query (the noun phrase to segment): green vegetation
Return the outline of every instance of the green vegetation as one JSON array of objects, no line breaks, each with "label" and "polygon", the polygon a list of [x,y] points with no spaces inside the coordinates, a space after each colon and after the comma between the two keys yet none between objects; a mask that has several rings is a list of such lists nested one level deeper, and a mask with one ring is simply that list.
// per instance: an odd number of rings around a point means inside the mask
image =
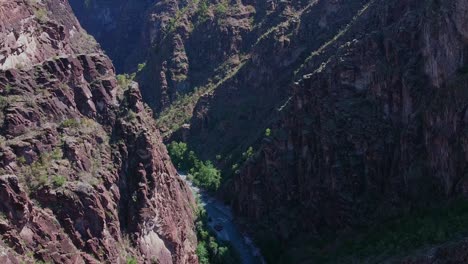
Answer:
[{"label": "green vegetation", "polygon": [[200,161],[196,155],[193,151],[189,151],[186,143],[182,142],[177,142],[173,141],[168,146],[168,151],[171,158],[173,162],[179,170],[188,171],[189,173],[188,177],[195,185],[211,191],[215,191],[219,188],[221,181],[221,174],[219,170],[213,165],[211,161]]},{"label": "green vegetation", "polygon": [[163,137],[179,129],[181,126],[189,121],[193,112],[195,105],[202,96],[212,93],[221,85],[236,74],[243,66],[248,58],[249,57],[243,57],[241,63],[237,65],[231,65],[228,61],[219,67],[216,71],[221,71],[218,75],[212,79],[208,80],[208,83],[204,86],[195,88],[193,92],[179,97],[166,109],[161,113],[157,119],[157,121],[161,128],[165,129],[167,132],[163,133]]},{"label": "green vegetation", "polygon": [[146,62],[138,64],[138,68],[137,72],[141,72],[146,66]]},{"label": "green vegetation", "polygon": [[215,12],[216,16],[220,18],[224,18],[225,17],[227,12],[229,8],[229,2],[227,1],[220,1],[215,7]]},{"label": "green vegetation", "polygon": [[16,158],[18,159],[16,159],[19,164],[22,165],[26,164],[26,158],[22,156],[18,157]]},{"label": "green vegetation", "polygon": [[270,137],[271,135],[271,129],[269,128],[268,127],[265,131],[265,137]]},{"label": "green vegetation", "polygon": [[221,174],[219,170],[215,168],[211,161],[206,161],[205,163],[201,161],[195,160],[194,167],[190,169],[190,172],[189,176],[195,185],[199,186],[205,189],[215,191],[219,188],[221,181]]},{"label": "green vegetation", "polygon": [[134,257],[129,257],[128,259],[127,257],[126,263],[129,264],[138,264],[138,262],[136,258]]},{"label": "green vegetation", "polygon": [[61,122],[60,127],[65,128],[78,128],[80,126],[80,122],[76,119],[70,118],[71,119],[67,119]]},{"label": "green vegetation", "polygon": [[254,152],[254,151],[253,147],[250,146],[246,151],[242,153],[242,156],[244,160],[245,161],[249,160],[252,156],[253,158]]},{"label": "green vegetation", "polygon": [[217,240],[214,234],[209,231],[208,222],[208,218],[205,209],[200,205],[198,206],[197,215],[196,227],[197,237],[199,242],[197,246],[196,252],[198,256],[200,264],[234,264],[241,263],[240,258],[237,253],[232,247],[229,243],[222,241]]},{"label": "green vegetation", "polygon": [[66,182],[66,177],[59,175],[57,175],[53,177],[53,185],[56,187],[62,187]]},{"label": "green vegetation", "polygon": [[[280,257],[281,250],[276,246],[266,250],[262,245],[262,252],[268,260],[282,260],[278,263],[300,263],[304,261],[313,259],[315,263],[367,263],[370,258],[377,263],[391,256],[404,255],[409,254],[413,251],[429,246],[433,246],[462,237],[468,233],[468,201],[459,199],[446,204],[440,204],[436,207],[416,209],[370,227],[352,233],[340,234],[337,238],[320,240],[316,238],[299,238],[289,244],[290,249]],[[273,241],[269,237],[267,241]]]},{"label": "green vegetation", "polygon": [[209,4],[207,0],[201,0],[198,5],[197,14],[199,23],[202,23],[209,19]]},{"label": "green vegetation", "polygon": [[34,13],[37,20],[42,23],[46,23],[48,21],[47,12],[44,8],[39,8],[37,9],[36,9]]},{"label": "green vegetation", "polygon": [[66,182],[66,177],[59,175],[53,175],[49,170],[53,161],[61,159],[62,153],[60,149],[56,149],[51,152],[40,155],[39,159],[33,162],[29,165],[27,165],[26,158],[22,157],[17,158],[18,163],[23,166],[21,167],[24,177],[24,181],[28,188],[33,191],[47,185],[55,187],[59,187],[63,186]]},{"label": "green vegetation", "polygon": [[186,153],[187,153],[188,148],[186,143],[173,141],[168,146],[168,151],[172,160],[172,161],[178,169],[183,170],[188,170],[189,163],[188,162]]},{"label": "green vegetation", "polygon": [[121,88],[126,89],[134,79],[136,75],[135,73],[131,74],[121,74],[116,76],[117,81],[119,85]]}]

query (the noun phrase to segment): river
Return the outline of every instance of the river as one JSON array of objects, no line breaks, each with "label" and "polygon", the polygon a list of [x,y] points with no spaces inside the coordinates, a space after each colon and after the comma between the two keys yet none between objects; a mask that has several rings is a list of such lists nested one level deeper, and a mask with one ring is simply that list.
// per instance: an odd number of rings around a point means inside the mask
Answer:
[{"label": "river", "polygon": [[[254,245],[252,240],[245,234],[241,232],[234,219],[231,209],[220,201],[194,185],[188,180],[186,175],[182,174],[178,174],[182,179],[187,182],[194,194],[200,196],[201,204],[205,209],[210,220],[209,226],[216,235],[218,239],[231,242],[231,244],[239,254],[243,264],[261,264],[265,263],[260,253],[260,250]],[[216,230],[214,226],[222,226],[221,230]]]}]

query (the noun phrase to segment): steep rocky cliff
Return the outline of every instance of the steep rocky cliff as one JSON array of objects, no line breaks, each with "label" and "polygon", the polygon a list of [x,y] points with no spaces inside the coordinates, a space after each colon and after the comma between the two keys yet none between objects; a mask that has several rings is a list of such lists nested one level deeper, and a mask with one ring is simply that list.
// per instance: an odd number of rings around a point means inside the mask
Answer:
[{"label": "steep rocky cliff", "polygon": [[[343,242],[342,233],[353,232],[393,219],[419,208],[445,207],[459,197],[466,196],[468,169],[467,123],[468,119],[467,70],[467,4],[465,0],[445,1],[433,0],[415,1],[389,0],[245,1],[156,1],[136,4],[126,1],[93,1],[86,7],[81,1],[75,0],[80,17],[96,17],[87,25],[99,39],[134,37],[135,42],[122,44],[132,52],[115,52],[115,60],[133,61],[132,72],[137,70],[136,64],[145,61],[147,65],[139,70],[136,78],[141,82],[143,99],[158,112],[158,122],[166,140],[183,139],[203,158],[215,160],[223,169],[225,179],[222,195],[231,200],[238,215],[248,221],[253,232],[275,245],[262,245],[262,249],[273,248],[270,260],[293,261],[284,252],[296,247],[295,252],[309,252],[295,262],[311,261],[312,255],[332,256]],[[430,263],[448,260],[447,254],[451,254],[455,263],[464,263],[464,241],[455,245],[443,245],[420,257],[404,259],[403,263]],[[360,263],[371,260],[354,256],[342,263]],[[454,237],[446,234],[431,243],[440,243]],[[318,247],[315,242],[331,238],[326,246]],[[394,253],[388,252],[373,262],[381,261]],[[136,23],[129,22],[137,11],[140,15]],[[307,240],[315,244],[298,245]],[[253,156],[246,152],[252,145]],[[108,14],[97,19],[100,12]],[[110,45],[110,54],[116,46]],[[413,247],[424,246],[414,242]]]},{"label": "steep rocky cliff", "polygon": [[[291,85],[291,96],[281,112],[281,119],[272,126],[272,136],[263,140],[260,150],[235,179],[234,206],[238,213],[252,220],[264,223],[269,231],[278,230],[277,236],[283,241],[291,240],[304,231],[319,237],[325,233],[369,224],[376,220],[398,215],[402,208],[427,207],[451,198],[466,194],[468,170],[468,92],[466,71],[468,39],[466,34],[467,12],[467,1],[371,1],[361,15],[332,44],[309,57],[302,71],[311,73],[303,77],[300,82]],[[434,263],[429,259],[418,263]]]},{"label": "steep rocky cliff", "polygon": [[67,1],[55,0],[0,0],[1,21],[0,94],[1,119],[0,154],[1,173],[0,180],[0,259],[7,263],[43,261],[49,263],[124,263],[135,260],[141,263],[197,263],[195,252],[196,239],[193,229],[193,215],[194,203],[190,190],[177,176],[154,122],[151,111],[143,104],[137,83],[117,83],[112,63],[100,50],[95,41],[84,32],[75,18]]}]

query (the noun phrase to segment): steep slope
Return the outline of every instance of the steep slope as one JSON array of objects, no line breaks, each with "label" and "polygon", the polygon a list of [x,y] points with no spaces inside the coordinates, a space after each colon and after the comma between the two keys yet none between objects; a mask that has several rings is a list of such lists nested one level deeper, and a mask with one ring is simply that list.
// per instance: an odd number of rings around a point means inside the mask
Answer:
[{"label": "steep slope", "polygon": [[251,222],[260,222],[267,234],[279,229],[277,236],[285,247],[299,233],[308,233],[317,239],[329,232],[365,226],[381,219],[397,216],[403,208],[430,207],[466,193],[468,166],[468,93],[466,70],[466,50],[468,46],[466,1],[441,2],[437,1],[372,1],[364,12],[333,44],[312,55],[303,71],[312,73],[303,77],[299,83],[292,85],[291,96],[282,111],[280,120],[272,127],[272,136],[263,140],[260,150],[235,179],[234,206],[238,213],[249,218]]},{"label": "steep slope", "polygon": [[0,75],[1,123],[0,162],[1,166],[0,187],[0,247],[2,260],[15,262],[92,263],[102,262],[123,263],[134,259],[139,262],[178,263],[198,263],[194,250],[196,239],[193,229],[193,200],[190,190],[177,176],[153,120],[151,111],[144,106],[137,84],[119,85],[111,62],[100,50],[92,39],[83,31],[74,17],[67,1],[2,1],[0,5],[1,15],[2,59]]},{"label": "steep slope", "polygon": [[[269,259],[298,262],[316,261],[319,254],[332,263],[340,246],[355,249],[344,242],[343,235],[354,236],[359,230],[384,223],[419,208],[439,210],[452,204],[454,199],[466,195],[467,157],[467,89],[466,85],[467,11],[466,1],[338,0],[296,1],[182,1],[166,0],[131,7],[138,9],[144,22],[138,25],[137,50],[147,65],[140,69],[136,78],[141,81],[143,98],[159,113],[157,119],[165,140],[184,140],[203,159],[217,160],[216,165],[223,167],[224,185],[220,194],[232,201],[233,207],[258,237]],[[372,262],[372,255],[360,256],[358,251],[349,253],[342,263]],[[421,256],[421,262],[442,261],[444,252],[453,248],[442,246],[436,250],[443,256]],[[455,245],[454,261],[464,261],[463,243]],[[440,243],[453,238],[457,230],[451,229],[431,243]],[[99,13],[106,1],[97,1],[87,12]],[[128,36],[127,27],[111,27],[115,35]],[[100,20],[88,26],[99,32],[108,21]],[[131,2],[118,0],[111,10],[121,10]],[[113,15],[109,21],[118,25],[129,20]],[[409,245],[406,251],[427,245],[425,240]],[[405,231],[419,232],[424,223],[418,223]],[[373,262],[382,261],[396,252],[390,250]],[[465,218],[455,214],[457,228]],[[383,240],[363,240],[370,244],[380,244]],[[321,246],[315,246],[321,240],[329,240]],[[119,56],[135,56],[130,52]]]}]

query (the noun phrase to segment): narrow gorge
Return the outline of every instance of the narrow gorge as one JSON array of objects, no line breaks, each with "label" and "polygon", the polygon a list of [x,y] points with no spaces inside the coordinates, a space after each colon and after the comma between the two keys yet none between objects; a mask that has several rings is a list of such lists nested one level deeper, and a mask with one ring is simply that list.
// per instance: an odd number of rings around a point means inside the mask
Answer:
[{"label": "narrow gorge", "polygon": [[9,263],[157,263],[161,264],[340,263],[468,264],[468,18],[468,0],[45,0],[0,0],[0,260]]}]

